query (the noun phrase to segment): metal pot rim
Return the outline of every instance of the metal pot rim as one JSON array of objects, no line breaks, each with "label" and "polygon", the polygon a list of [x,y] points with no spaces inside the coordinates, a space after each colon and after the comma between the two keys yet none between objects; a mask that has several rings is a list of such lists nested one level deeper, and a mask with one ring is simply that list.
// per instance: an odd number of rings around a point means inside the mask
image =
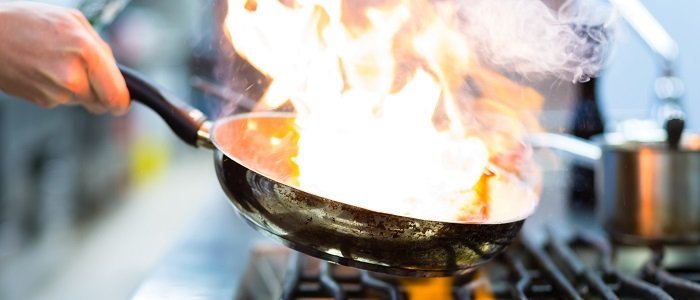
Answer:
[{"label": "metal pot rim", "polygon": [[621,133],[610,133],[594,136],[591,140],[603,149],[606,150],[628,152],[634,152],[642,150],[647,150],[655,152],[674,154],[672,153],[686,153],[688,154],[700,153],[700,134],[692,132],[684,132],[682,137],[681,144],[679,149],[669,149],[665,140],[665,136],[648,140],[643,140],[625,139]]}]

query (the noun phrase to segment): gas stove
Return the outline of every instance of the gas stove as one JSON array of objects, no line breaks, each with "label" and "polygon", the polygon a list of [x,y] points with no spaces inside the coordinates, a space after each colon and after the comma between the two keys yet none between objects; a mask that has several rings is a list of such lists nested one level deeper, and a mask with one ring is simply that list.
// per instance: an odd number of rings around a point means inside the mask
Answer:
[{"label": "gas stove", "polygon": [[194,297],[201,299],[520,299],[691,299],[700,297],[700,246],[656,245],[623,245],[611,242],[597,224],[594,210],[572,206],[566,199],[566,170],[545,167],[545,185],[537,212],[527,220],[519,236],[506,251],[470,274],[454,277],[432,278],[415,278],[395,277],[334,264],[301,254],[261,237],[238,217],[223,196],[211,197],[209,206],[184,235],[182,240],[135,292],[133,299],[177,299]]},{"label": "gas stove", "polygon": [[[668,252],[680,251],[661,246],[641,247],[617,247],[598,234],[579,229],[565,237],[549,230],[547,242],[535,246],[530,240],[521,237],[504,253],[475,272],[462,276],[438,278],[407,278],[390,276],[333,264],[289,250],[281,246],[265,244],[254,247],[248,266],[235,299],[484,299],[691,299],[700,297],[700,266],[689,261],[682,265],[669,261]],[[636,270],[626,270],[616,265],[641,254],[647,257],[641,259]]]}]

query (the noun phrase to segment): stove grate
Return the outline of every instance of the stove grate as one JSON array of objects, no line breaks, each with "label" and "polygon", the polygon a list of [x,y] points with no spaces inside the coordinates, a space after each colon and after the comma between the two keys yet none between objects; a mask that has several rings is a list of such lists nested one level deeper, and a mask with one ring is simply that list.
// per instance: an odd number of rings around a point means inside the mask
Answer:
[{"label": "stove grate", "polygon": [[[472,273],[446,279],[446,291],[455,299],[677,299],[700,298],[700,269],[663,266],[662,262],[665,255],[664,247],[651,247],[652,258],[643,264],[639,273],[624,272],[615,266],[614,258],[620,255],[610,242],[602,236],[585,232],[577,232],[564,237],[549,231],[546,241],[540,244],[522,239],[515,241],[506,252]],[[286,271],[276,293],[283,299],[415,299],[415,289],[410,287],[423,279],[410,279],[390,276],[333,264],[279,247],[276,251],[254,256],[251,265],[275,255],[284,257],[273,261],[286,261]],[[251,283],[245,281],[240,290],[246,290]]]},{"label": "stove grate", "polygon": [[285,280],[283,284],[282,299],[325,299],[329,298],[338,299],[384,299],[401,300],[406,299],[399,288],[398,282],[390,280],[376,278],[375,274],[362,270],[336,265],[300,254],[296,252],[292,252],[289,257]]},{"label": "stove grate", "polygon": [[664,247],[654,246],[652,249],[652,255],[648,262],[644,265],[642,272],[642,277],[648,281],[657,285],[666,291],[675,298],[680,299],[700,298],[700,285],[697,281],[700,274],[699,270],[665,269],[661,266],[665,253]]}]

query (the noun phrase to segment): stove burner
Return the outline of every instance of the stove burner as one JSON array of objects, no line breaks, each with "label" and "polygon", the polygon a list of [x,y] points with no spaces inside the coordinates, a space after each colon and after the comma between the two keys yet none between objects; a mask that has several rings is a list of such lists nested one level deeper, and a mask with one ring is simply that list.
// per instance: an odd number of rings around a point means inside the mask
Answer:
[{"label": "stove burner", "polygon": [[[413,299],[419,291],[423,295],[443,290],[456,299],[618,299],[623,298],[646,299],[700,298],[700,268],[695,267],[675,268],[663,266],[662,261],[666,252],[663,247],[642,248],[653,254],[638,273],[629,274],[616,267],[614,259],[623,255],[623,250],[614,248],[604,237],[586,232],[578,232],[567,237],[558,236],[550,231],[547,242],[538,245],[527,239],[518,239],[506,252],[473,273],[444,279],[418,279],[390,276],[333,264],[276,246],[256,248],[244,280],[239,288],[238,299],[264,299],[271,298],[294,299]],[[275,269],[283,274],[266,275],[261,271]],[[430,281],[439,283],[442,287],[430,286]]]},{"label": "stove burner", "polygon": [[[291,275],[285,279],[282,299],[292,299],[322,297],[332,297],[336,299],[341,299],[371,296],[379,297],[381,299],[390,299],[395,300],[406,299],[400,291],[397,282],[386,281],[375,277],[367,271],[338,266],[294,252],[290,255],[287,273]],[[312,259],[316,262],[305,262]],[[314,271],[317,265],[318,271]]]}]

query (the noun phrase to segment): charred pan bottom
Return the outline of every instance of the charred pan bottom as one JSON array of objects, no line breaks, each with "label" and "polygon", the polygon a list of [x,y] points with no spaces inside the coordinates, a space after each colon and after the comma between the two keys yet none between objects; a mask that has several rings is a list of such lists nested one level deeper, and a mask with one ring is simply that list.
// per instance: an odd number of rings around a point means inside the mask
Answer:
[{"label": "charred pan bottom", "polygon": [[216,171],[224,191],[243,217],[258,229],[276,238],[290,247],[306,254],[348,266],[401,276],[444,276],[466,273],[502,252],[518,233],[525,220],[499,224],[463,224],[422,220],[371,211],[313,195],[275,181],[248,169],[217,150],[215,156]]}]

